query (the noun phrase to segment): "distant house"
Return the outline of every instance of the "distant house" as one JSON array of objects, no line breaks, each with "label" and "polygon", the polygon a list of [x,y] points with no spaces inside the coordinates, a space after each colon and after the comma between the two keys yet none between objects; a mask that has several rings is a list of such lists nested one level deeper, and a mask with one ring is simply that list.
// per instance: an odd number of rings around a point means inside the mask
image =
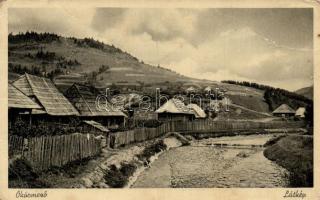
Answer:
[{"label": "distant house", "polygon": [[186,91],[188,93],[192,93],[196,92],[196,89],[192,86],[191,86],[187,88]]},{"label": "distant house", "polygon": [[204,90],[205,92],[209,92],[212,91],[212,88],[209,86],[205,87]]},{"label": "distant house", "polygon": [[88,86],[74,83],[70,88],[66,90],[65,95],[68,99],[79,112],[79,116],[83,119],[88,120],[93,120],[98,122],[104,125],[109,127],[114,126],[124,125],[126,116],[123,112],[115,108],[105,99],[101,99],[100,105],[97,104],[97,97],[102,94],[95,88]]},{"label": "distant house", "polygon": [[291,108],[291,107],[286,104],[283,104],[280,106],[272,112],[273,114],[273,115],[281,117],[289,117],[294,116],[296,112],[295,111],[295,110]]},{"label": "distant house", "polygon": [[172,98],[165,103],[158,109],[155,111],[158,115],[158,120],[161,121],[189,121],[194,119],[195,118],[195,114],[191,111],[190,110],[182,101],[178,99]]},{"label": "distant house", "polygon": [[305,113],[306,111],[305,107],[300,107],[296,110],[295,115],[297,117],[304,118],[305,117]]},{"label": "distant house", "polygon": [[21,76],[15,81],[12,84],[27,96],[37,103],[43,108],[37,109],[32,110],[32,118],[38,120],[55,121],[67,123],[70,116],[75,116],[79,115],[78,111],[74,107],[56,87],[52,81],[46,78],[36,76],[25,73],[25,74]]},{"label": "distant house", "polygon": [[187,106],[190,110],[191,111],[195,114],[195,118],[198,119],[202,119],[206,118],[206,114],[201,107],[200,107],[196,104],[188,104]]},{"label": "distant house", "polygon": [[8,111],[9,127],[11,127],[12,123],[14,123],[19,116],[20,114],[25,113],[30,114],[29,117],[29,121],[31,124],[31,115],[32,109],[41,109],[42,107],[30,98],[24,94],[14,86],[10,84],[8,84]]}]

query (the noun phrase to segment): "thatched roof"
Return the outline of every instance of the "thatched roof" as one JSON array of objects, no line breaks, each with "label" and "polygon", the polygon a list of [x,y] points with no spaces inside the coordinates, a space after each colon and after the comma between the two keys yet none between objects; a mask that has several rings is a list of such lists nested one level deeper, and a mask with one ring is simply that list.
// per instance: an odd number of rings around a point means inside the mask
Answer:
[{"label": "thatched roof", "polygon": [[81,117],[82,116],[119,116],[126,117],[126,115],[121,111],[111,106],[111,105],[107,100],[106,102],[106,98],[101,98],[100,102],[100,106],[98,108],[97,101],[97,97],[102,94],[96,89],[96,88],[84,85],[78,84],[73,84],[65,93],[65,95],[74,106],[79,112]]},{"label": "thatched roof", "polygon": [[188,104],[187,107],[195,114],[195,118],[205,118],[206,116],[206,114],[201,107],[200,107],[196,104]]},{"label": "thatched roof", "polygon": [[294,110],[289,106],[287,104],[283,104],[280,106],[271,113],[276,114],[295,114],[295,110]]},{"label": "thatched roof", "polygon": [[65,116],[78,115],[79,113],[67,99],[60,93],[51,80],[45,78],[32,75],[26,73],[18,78],[17,80],[12,83],[16,87],[26,95],[30,97],[35,97],[43,107],[47,114],[55,116]]},{"label": "thatched roof", "polygon": [[31,109],[39,109],[42,107],[39,105],[30,98],[29,97],[25,95],[14,86],[10,84],[8,84],[8,107],[11,108]]},{"label": "thatched roof", "polygon": [[109,132],[109,131],[106,127],[99,123],[95,121],[91,120],[89,121],[83,121],[84,123],[89,125],[102,131],[103,132]]},{"label": "thatched roof", "polygon": [[167,113],[184,114],[190,114],[194,115],[194,114],[182,101],[178,99],[172,98],[164,104],[157,110],[154,112],[159,113]]}]

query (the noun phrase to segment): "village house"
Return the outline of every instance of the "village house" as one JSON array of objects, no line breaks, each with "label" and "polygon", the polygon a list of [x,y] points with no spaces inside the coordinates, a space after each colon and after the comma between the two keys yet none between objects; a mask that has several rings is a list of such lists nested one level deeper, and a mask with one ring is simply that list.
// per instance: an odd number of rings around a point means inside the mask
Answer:
[{"label": "village house", "polygon": [[295,115],[295,116],[301,118],[305,118],[305,113],[306,111],[305,107],[300,107],[296,110]]},{"label": "village house", "polygon": [[206,114],[202,108],[196,104],[188,104],[187,106],[190,110],[191,111],[194,113],[195,117],[195,119],[204,119],[206,118]]},{"label": "village house", "polygon": [[121,111],[112,106],[106,99],[101,99],[99,107],[97,104],[97,97],[102,94],[95,88],[91,86],[88,86],[75,83],[70,88],[66,90],[65,95],[67,98],[79,112],[80,118],[84,120],[93,120],[102,124],[108,127],[113,127],[117,128],[117,127],[125,125],[125,120],[127,116]]},{"label": "village house", "polygon": [[32,119],[36,122],[51,122],[66,123],[70,122],[71,118],[79,115],[78,111],[74,107],[56,87],[52,81],[46,78],[36,76],[25,73],[12,83],[12,84],[24,94],[40,105],[41,105],[41,109],[33,109],[31,113],[32,113]]},{"label": "village house", "polygon": [[182,101],[178,99],[172,98],[165,103],[158,109],[155,111],[158,115],[158,120],[161,121],[190,121],[195,119],[195,115]]},{"label": "village house", "polygon": [[193,86],[191,86],[187,88],[186,91],[187,94],[194,93],[197,91]]},{"label": "village house", "polygon": [[204,92],[208,93],[213,90],[212,89],[210,86],[209,86],[208,86],[204,88]]},{"label": "village house", "polygon": [[25,95],[19,90],[14,86],[10,84],[8,84],[8,116],[9,128],[14,124],[17,119],[17,118],[21,117],[21,114],[28,115],[28,119],[30,126],[31,124],[31,115],[32,109],[41,109],[41,106]]},{"label": "village house", "polygon": [[295,111],[295,110],[291,108],[291,107],[286,104],[283,104],[281,105],[276,109],[272,112],[274,116],[283,117],[290,117],[294,116],[296,112]]}]

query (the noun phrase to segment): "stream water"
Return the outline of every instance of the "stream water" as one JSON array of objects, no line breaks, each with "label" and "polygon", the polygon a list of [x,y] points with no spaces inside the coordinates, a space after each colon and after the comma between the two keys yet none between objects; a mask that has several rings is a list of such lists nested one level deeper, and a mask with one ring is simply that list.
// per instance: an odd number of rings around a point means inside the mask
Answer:
[{"label": "stream water", "polygon": [[[152,188],[168,188],[172,187],[185,188],[183,187],[194,188],[223,187],[287,187],[287,182],[286,175],[288,172],[283,168],[263,156],[263,148],[256,148],[251,145],[263,145],[273,135],[252,135],[250,136],[242,136],[230,137],[212,138],[193,142],[190,146],[185,146],[171,149],[165,152],[144,171],[139,175],[132,187],[141,188],[151,187]],[[212,144],[223,144],[227,146],[220,147],[212,146]]]}]

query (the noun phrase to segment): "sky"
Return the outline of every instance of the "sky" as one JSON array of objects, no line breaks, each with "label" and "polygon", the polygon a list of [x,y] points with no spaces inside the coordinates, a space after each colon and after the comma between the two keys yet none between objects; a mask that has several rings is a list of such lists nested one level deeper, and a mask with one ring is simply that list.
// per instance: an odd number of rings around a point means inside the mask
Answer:
[{"label": "sky", "polygon": [[65,36],[70,36],[82,38],[91,37],[116,46],[149,64],[162,66],[176,71],[184,75],[196,78],[219,81],[224,80],[235,80],[256,82],[286,89],[293,91],[313,84],[313,10],[308,8],[258,8],[254,9],[238,8],[180,9],[152,8],[9,8],[9,32],[15,33],[28,31],[47,32],[53,32]]}]

